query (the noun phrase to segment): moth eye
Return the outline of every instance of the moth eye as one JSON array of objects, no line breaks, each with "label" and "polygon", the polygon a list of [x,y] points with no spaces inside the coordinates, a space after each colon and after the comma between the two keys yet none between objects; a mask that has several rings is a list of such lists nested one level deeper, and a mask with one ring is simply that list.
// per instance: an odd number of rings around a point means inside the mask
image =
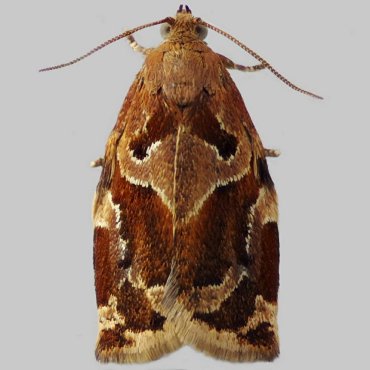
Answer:
[{"label": "moth eye", "polygon": [[197,25],[195,29],[196,32],[198,36],[201,40],[204,40],[206,37],[208,33],[208,29],[206,27],[199,25]]},{"label": "moth eye", "polygon": [[169,35],[170,31],[171,33],[171,28],[170,24],[166,23],[163,23],[160,28],[160,33],[163,39],[167,39]]}]

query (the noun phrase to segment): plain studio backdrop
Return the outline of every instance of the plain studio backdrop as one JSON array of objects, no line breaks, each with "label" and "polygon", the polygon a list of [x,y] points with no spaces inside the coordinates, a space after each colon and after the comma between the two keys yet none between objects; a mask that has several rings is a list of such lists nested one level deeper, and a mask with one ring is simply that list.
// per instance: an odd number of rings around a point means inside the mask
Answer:
[{"label": "plain studio backdrop", "polygon": [[[369,349],[369,247],[369,86],[369,1],[348,1],[322,0],[240,1],[188,0],[194,14],[232,34],[262,55],[290,80],[304,88],[324,96],[325,100],[319,101],[293,91],[267,71],[253,73],[231,72],[265,146],[282,150],[281,158],[269,159],[269,167],[279,195],[281,248],[279,311],[281,356],[272,363],[236,364],[216,360],[186,347],[155,362],[128,367],[132,369],[329,369],[366,369]],[[34,0],[4,2],[0,16],[1,60],[0,79],[1,220],[0,290],[1,294],[0,365],[1,369],[119,369],[125,365],[100,365],[94,358],[97,323],[93,275],[91,205],[100,170],[89,168],[89,163],[103,154],[106,141],[124,97],[143,61],[142,55],[133,52],[124,39],[79,64],[62,70],[40,74],[37,69],[71,60],[125,29],[175,14],[180,1],[158,1]],[[212,49],[242,64],[254,64],[253,59],[225,38],[211,31],[207,40]],[[136,34],[137,40],[145,46],[154,46],[161,42],[158,26]]]}]

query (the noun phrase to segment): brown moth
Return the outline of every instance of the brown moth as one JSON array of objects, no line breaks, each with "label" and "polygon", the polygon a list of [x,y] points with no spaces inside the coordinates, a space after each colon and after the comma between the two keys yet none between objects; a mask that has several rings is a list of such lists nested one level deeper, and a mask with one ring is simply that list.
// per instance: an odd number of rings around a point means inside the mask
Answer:
[{"label": "brown moth", "polygon": [[[56,69],[76,62],[120,38],[128,37],[133,48],[144,53],[146,58],[124,101],[115,126],[108,140],[104,158],[93,163],[103,167],[94,202],[94,262],[96,291],[99,319],[99,331],[95,355],[99,361],[126,363],[154,360],[187,344],[219,359],[237,361],[272,360],[279,354],[277,319],[277,303],[279,280],[279,251],[277,198],[266,160],[266,156],[277,156],[276,151],[264,148],[241,97],[227,69],[255,71],[267,68],[292,88],[311,96],[318,97],[290,83],[262,58],[230,35],[192,15],[188,7],[180,6],[175,18],[170,17],[128,31],[110,40],[74,61],[44,70]],[[262,63],[251,67],[244,67],[211,50],[204,41],[209,28],[229,38]],[[155,49],[145,49],[136,43],[130,34],[156,24],[162,24],[163,43]]]}]

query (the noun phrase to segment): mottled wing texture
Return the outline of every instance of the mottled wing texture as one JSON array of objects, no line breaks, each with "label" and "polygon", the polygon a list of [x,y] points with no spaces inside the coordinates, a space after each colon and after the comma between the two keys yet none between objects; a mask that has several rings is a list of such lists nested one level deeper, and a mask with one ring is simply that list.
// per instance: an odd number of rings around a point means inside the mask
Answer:
[{"label": "mottled wing texture", "polygon": [[279,352],[276,320],[279,258],[277,218],[277,199],[264,154],[263,147],[240,95],[221,58],[202,42],[185,44],[180,47],[167,42],[150,52],[126,98],[107,145],[103,169],[94,204],[94,257],[99,324],[96,356],[100,361],[129,362],[143,362],[153,360],[184,345],[189,345],[218,358],[234,361],[272,360]]}]

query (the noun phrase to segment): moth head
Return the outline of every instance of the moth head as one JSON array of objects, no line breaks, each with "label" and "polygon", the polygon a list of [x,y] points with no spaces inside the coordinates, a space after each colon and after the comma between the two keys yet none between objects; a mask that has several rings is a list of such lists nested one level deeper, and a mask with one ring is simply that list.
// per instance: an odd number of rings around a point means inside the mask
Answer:
[{"label": "moth head", "polygon": [[207,37],[208,29],[202,23],[201,19],[193,17],[190,8],[186,5],[180,5],[175,18],[169,18],[167,22],[162,24],[160,30],[161,35],[163,39],[178,42],[187,42],[197,40],[203,40]]}]

